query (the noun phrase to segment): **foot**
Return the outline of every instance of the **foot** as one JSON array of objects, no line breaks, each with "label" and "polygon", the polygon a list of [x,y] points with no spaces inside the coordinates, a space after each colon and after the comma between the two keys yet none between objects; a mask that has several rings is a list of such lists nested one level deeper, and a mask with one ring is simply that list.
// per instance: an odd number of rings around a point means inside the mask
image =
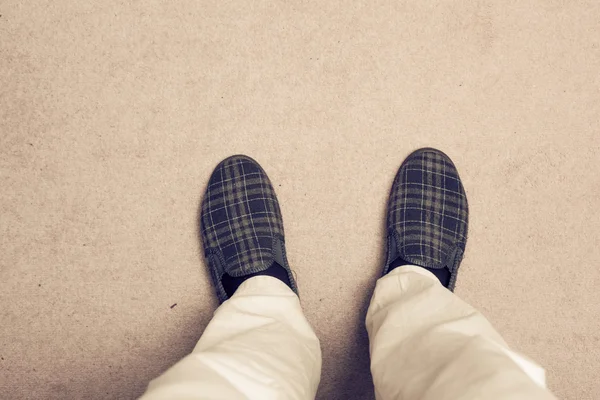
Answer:
[{"label": "foot", "polygon": [[215,169],[211,177],[203,200],[200,221],[206,259],[219,300],[223,302],[231,296],[237,287],[247,279],[259,275],[272,276],[284,282],[296,293],[297,288],[286,258],[283,223],[278,201],[271,183],[265,172],[257,162],[247,156],[237,155],[223,160]]},{"label": "foot", "polygon": [[465,191],[455,166],[448,156],[438,150],[427,148],[414,151],[402,164],[395,178],[389,199],[387,219],[387,258],[384,270],[384,275],[393,269],[407,264],[420,266],[432,272],[450,290],[454,290],[459,266],[462,260],[466,245],[468,225],[468,206]]}]

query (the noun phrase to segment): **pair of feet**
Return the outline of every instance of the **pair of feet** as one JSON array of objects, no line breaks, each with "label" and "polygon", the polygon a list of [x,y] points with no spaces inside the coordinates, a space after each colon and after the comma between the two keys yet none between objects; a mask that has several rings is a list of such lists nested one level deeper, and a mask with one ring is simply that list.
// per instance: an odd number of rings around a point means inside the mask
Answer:
[{"label": "pair of feet", "polygon": [[[269,275],[281,280],[297,293],[297,287],[286,257],[283,223],[279,204],[272,185],[266,173],[258,163],[247,156],[237,155],[223,160],[215,169],[210,179],[202,205],[200,221],[207,263],[220,301],[226,301],[245,280],[258,275]],[[468,207],[465,191],[455,166],[447,155],[438,150],[425,147],[410,154],[400,167],[392,185],[387,212],[387,256],[383,274],[403,265],[416,265],[430,270],[449,291],[454,289],[458,270],[465,249],[468,225]]]}]

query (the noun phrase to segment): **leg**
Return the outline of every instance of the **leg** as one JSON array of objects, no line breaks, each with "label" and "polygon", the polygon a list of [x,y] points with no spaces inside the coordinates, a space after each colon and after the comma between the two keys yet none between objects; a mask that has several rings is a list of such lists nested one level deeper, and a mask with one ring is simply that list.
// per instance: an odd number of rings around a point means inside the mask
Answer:
[{"label": "leg", "polygon": [[214,399],[286,399],[303,400],[314,399],[320,378],[321,356],[319,342],[303,314],[296,294],[278,279],[266,276],[257,276],[242,283],[233,296],[219,307],[192,353],[150,384],[143,400]]},{"label": "leg", "polygon": [[174,400],[261,399],[284,399],[303,400],[314,399],[320,378],[321,356],[319,341],[303,315],[297,294],[297,288],[286,257],[283,223],[278,201],[271,183],[265,172],[257,162],[246,156],[233,156],[220,163],[212,174],[203,200],[200,221],[204,247],[207,263],[218,297],[222,303],[192,353],[150,384],[144,400],[164,399]]},{"label": "leg", "polygon": [[465,249],[468,229],[468,206],[465,191],[455,166],[445,154],[435,149],[421,149],[411,154],[400,167],[393,184],[388,205],[387,226],[387,258],[383,277],[379,279],[368,311],[366,323],[370,339],[371,367],[378,400],[411,399],[554,399],[545,388],[544,370],[508,349],[507,345],[484,317],[452,293]]},{"label": "leg", "polygon": [[432,273],[418,266],[404,266],[395,269],[378,281],[368,312],[366,322],[370,340],[371,368],[378,400],[407,399],[439,400],[448,399],[555,399],[546,389],[543,369],[510,350],[500,336],[482,315],[444,287]]}]

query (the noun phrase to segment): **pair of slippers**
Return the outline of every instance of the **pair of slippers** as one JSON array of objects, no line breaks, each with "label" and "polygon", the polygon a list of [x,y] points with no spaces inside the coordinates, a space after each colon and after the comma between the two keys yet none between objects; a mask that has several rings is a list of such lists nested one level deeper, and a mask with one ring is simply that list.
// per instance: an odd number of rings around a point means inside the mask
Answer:
[{"label": "pair of slippers", "polygon": [[[283,222],[278,201],[272,184],[262,167],[252,158],[240,154],[223,160],[215,169],[210,179],[202,204],[200,223],[206,259],[219,300],[223,302],[232,295],[231,285],[238,285],[247,278],[258,275],[269,275],[278,277],[297,293],[297,287],[286,257]],[[465,250],[468,226],[468,206],[465,191],[456,168],[448,156],[436,149],[424,148],[411,153],[400,167],[392,185],[387,212],[387,258],[383,275],[398,265],[409,264],[427,268],[437,276],[444,275],[448,277],[441,281],[448,289],[453,290],[456,282],[457,272]]]}]

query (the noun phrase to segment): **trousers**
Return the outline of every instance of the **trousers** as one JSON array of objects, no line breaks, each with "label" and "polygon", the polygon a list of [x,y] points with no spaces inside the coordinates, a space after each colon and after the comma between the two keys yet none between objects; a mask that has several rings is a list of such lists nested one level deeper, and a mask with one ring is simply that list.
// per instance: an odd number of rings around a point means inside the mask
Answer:
[{"label": "trousers", "polygon": [[[544,370],[533,362],[511,350],[485,317],[440,284],[431,272],[416,266],[401,266],[378,280],[366,317],[366,325],[370,342],[371,368],[377,400],[516,399],[541,400],[556,398],[546,389]],[[273,277],[259,276],[248,279],[240,286],[232,297],[218,308],[192,353],[150,383],[142,399],[147,400],[287,399],[300,400],[314,399],[320,379],[321,353],[319,340],[303,314],[298,297],[282,282]]]}]

